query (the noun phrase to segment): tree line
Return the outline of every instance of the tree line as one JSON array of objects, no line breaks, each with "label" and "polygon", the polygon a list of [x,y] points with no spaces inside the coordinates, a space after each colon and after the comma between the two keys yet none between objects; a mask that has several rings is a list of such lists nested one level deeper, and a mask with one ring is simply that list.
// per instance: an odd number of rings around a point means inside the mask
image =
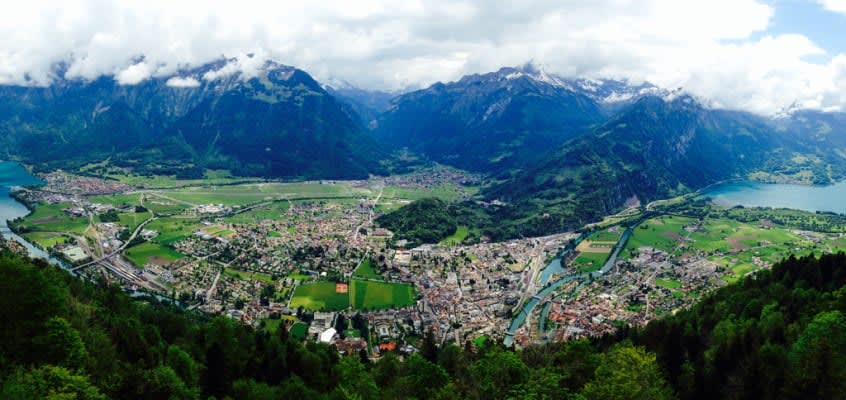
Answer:
[{"label": "tree line", "polygon": [[357,353],[342,357],[332,346],[295,339],[283,327],[273,332],[252,328],[225,317],[194,313],[150,299],[134,300],[117,287],[101,282],[84,282],[47,263],[2,253],[0,257],[0,319],[0,398],[19,399],[228,399],[671,399],[740,398],[759,399],[840,398],[846,391],[846,262],[844,255],[786,260],[773,268],[717,291],[692,308],[655,321],[640,329],[621,329],[617,334],[597,339],[533,346],[515,352],[493,343],[437,346],[431,333],[421,340],[420,352],[404,357],[388,353],[375,362]]}]

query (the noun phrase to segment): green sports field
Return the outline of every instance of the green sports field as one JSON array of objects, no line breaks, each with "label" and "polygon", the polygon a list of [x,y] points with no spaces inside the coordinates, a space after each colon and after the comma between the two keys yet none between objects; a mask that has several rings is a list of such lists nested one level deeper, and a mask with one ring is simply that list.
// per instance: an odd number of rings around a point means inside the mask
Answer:
[{"label": "green sports field", "polygon": [[173,262],[185,256],[183,254],[169,247],[156,243],[150,242],[146,242],[129,248],[125,252],[125,256],[134,264],[141,267],[151,263],[161,265]]},{"label": "green sports field", "polygon": [[302,307],[309,310],[332,311],[337,311],[345,309],[349,307],[349,293],[336,293],[336,285],[334,282],[316,282],[312,283],[308,283],[297,286],[295,290],[289,305],[292,308]]},{"label": "green sports field", "polygon": [[403,283],[392,283],[368,281],[353,279],[350,285],[350,298],[352,299],[354,308],[362,310],[367,310],[397,308],[415,304],[415,294],[412,285]]},{"label": "green sports field", "polygon": [[300,340],[304,340],[307,336],[308,326],[301,322],[297,322],[291,326],[289,332],[291,336]]}]

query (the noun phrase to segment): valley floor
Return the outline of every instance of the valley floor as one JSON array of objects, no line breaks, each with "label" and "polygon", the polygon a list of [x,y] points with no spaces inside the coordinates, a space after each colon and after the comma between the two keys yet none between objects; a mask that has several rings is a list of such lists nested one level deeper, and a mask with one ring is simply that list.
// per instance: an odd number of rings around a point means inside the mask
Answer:
[{"label": "valley floor", "polygon": [[[610,333],[622,324],[638,325],[689,305],[705,293],[768,266],[790,254],[831,253],[846,249],[846,239],[839,219],[795,211],[786,219],[783,211],[749,210],[742,214],[690,199],[636,208],[579,232],[493,243],[466,244],[467,229],[462,226],[439,243],[407,248],[391,232],[374,225],[374,217],[421,198],[434,196],[450,201],[471,197],[477,188],[465,185],[469,178],[456,171],[442,169],[407,175],[358,181],[274,182],[180,182],[159,177],[105,180],[60,173],[45,174],[46,186],[16,193],[35,210],[27,217],[13,223],[13,228],[28,240],[66,259],[82,276],[101,276],[130,288],[156,292],[179,300],[190,308],[225,314],[251,325],[272,330],[285,323],[305,337],[335,343],[339,349],[366,349],[373,355],[402,348],[411,352],[428,329],[440,340],[461,343],[483,337],[502,340],[522,309],[527,311],[510,334],[517,345]],[[355,315],[366,318],[369,329],[352,324]],[[801,224],[811,219],[820,229],[814,231]],[[618,245],[619,256],[608,260]]]}]

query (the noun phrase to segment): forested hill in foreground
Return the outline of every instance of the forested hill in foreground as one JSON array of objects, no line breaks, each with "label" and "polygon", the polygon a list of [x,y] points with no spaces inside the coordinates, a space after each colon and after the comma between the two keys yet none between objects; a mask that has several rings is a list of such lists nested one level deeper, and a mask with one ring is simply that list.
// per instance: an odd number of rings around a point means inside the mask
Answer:
[{"label": "forested hill in foreground", "polygon": [[718,290],[691,309],[651,323],[644,329],[623,330],[615,337],[531,347],[514,352],[489,343],[482,348],[449,346],[437,349],[432,339],[423,339],[420,352],[402,361],[390,354],[371,364],[357,355],[340,358],[334,348],[314,343],[301,344],[281,329],[275,334],[254,330],[227,318],[192,314],[172,306],[132,299],[119,289],[86,283],[42,261],[32,261],[3,253],[0,257],[0,319],[0,398],[9,399],[291,399],[633,399],[842,399],[846,386],[846,254],[789,260],[733,285]]}]

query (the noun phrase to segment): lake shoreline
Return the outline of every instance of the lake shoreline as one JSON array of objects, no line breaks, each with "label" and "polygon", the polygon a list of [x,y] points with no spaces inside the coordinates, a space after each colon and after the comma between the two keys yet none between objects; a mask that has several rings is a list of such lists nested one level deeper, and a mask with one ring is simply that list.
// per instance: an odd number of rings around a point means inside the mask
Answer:
[{"label": "lake shoreline", "polygon": [[780,209],[789,209],[813,212],[827,212],[846,215],[846,189],[846,180],[830,185],[806,185],[791,183],[764,183],[746,180],[723,183],[701,190],[695,197],[700,198],[710,198],[715,204],[728,207],[738,206]]}]

